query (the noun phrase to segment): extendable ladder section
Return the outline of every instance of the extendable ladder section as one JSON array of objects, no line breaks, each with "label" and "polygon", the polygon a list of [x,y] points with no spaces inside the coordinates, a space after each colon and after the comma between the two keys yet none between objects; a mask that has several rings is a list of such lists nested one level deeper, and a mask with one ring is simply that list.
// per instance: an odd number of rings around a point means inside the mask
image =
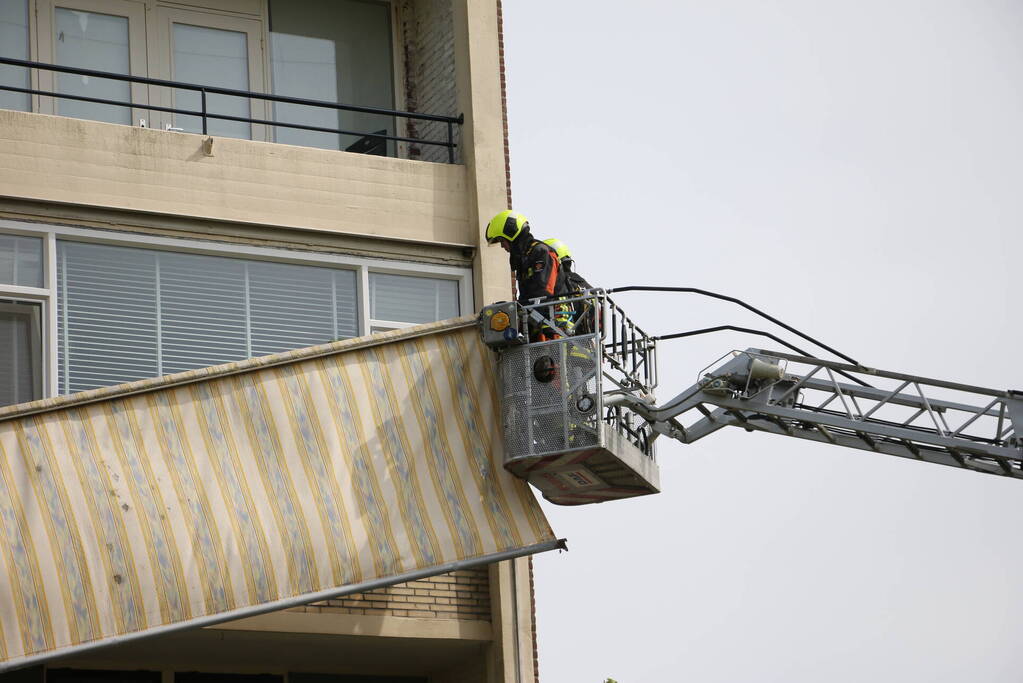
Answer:
[{"label": "extendable ladder section", "polygon": [[650,407],[636,400],[631,407],[650,422],[654,431],[690,444],[728,425],[903,457],[992,474],[1023,479],[1023,392],[990,389],[777,352],[749,349],[729,354],[688,389],[660,407]]}]

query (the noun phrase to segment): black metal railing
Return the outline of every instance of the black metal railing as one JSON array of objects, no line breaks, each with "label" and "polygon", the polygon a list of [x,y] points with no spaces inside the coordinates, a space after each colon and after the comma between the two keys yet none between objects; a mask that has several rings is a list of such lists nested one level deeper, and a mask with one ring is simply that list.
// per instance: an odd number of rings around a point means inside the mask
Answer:
[{"label": "black metal railing", "polygon": [[[454,126],[463,124],[464,116],[454,117],[338,103],[181,82],[64,66],[19,59],[0,57],[0,64],[70,74],[199,92],[201,107],[197,110],[128,101],[114,100],[0,84],[0,90],[35,95],[199,117],[202,122],[202,134],[208,134],[208,120],[213,119],[341,135],[358,136],[361,140],[405,142],[411,144],[443,147],[448,150],[448,163],[454,163],[456,143]],[[446,140],[436,140],[390,135],[383,131],[363,132],[210,112],[207,99],[210,94],[261,100],[275,103],[290,104],[342,111],[404,118],[410,120],[444,124],[446,128]]]}]

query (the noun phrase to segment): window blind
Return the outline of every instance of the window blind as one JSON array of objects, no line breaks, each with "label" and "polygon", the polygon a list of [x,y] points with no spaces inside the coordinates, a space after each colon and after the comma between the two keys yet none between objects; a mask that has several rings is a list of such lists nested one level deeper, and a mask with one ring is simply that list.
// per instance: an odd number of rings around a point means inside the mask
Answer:
[{"label": "window blind", "polygon": [[246,314],[245,261],[226,258],[169,253],[159,253],[159,261],[161,347],[162,375],[239,360],[255,355],[250,352]]},{"label": "window blind", "polygon": [[423,323],[457,317],[459,313],[458,281],[454,280],[382,273],[369,273],[371,319],[411,323]]},{"label": "window blind", "polygon": [[[253,355],[263,355],[317,344],[335,337],[336,313],[333,290],[333,272],[323,268],[264,262],[250,264],[249,273],[252,298],[251,313]],[[355,336],[353,329],[345,336]],[[354,285],[354,274],[350,284]]]},{"label": "window blind", "polygon": [[357,276],[353,270],[171,252],[58,240],[58,356],[60,393],[69,393],[293,349],[358,335]]},{"label": "window blind", "polygon": [[157,254],[153,251],[98,245],[58,242],[58,358],[61,393],[71,393],[160,375],[157,330]]}]

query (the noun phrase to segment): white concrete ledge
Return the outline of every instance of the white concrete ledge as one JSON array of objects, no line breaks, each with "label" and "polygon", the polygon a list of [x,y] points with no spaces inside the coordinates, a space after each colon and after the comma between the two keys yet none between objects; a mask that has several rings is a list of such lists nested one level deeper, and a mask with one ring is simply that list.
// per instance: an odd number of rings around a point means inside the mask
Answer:
[{"label": "white concrete ledge", "polygon": [[210,157],[202,144],[209,136],[173,132],[0,109],[0,194],[8,197],[228,221],[349,234],[457,244],[477,244],[477,225],[470,221],[466,167],[228,138],[215,138]]},{"label": "white concrete ledge", "polygon": [[212,630],[256,631],[407,638],[451,639],[463,640],[488,641],[492,639],[492,629],[490,621],[478,621],[451,619],[398,617],[390,616],[280,611],[207,627]]}]

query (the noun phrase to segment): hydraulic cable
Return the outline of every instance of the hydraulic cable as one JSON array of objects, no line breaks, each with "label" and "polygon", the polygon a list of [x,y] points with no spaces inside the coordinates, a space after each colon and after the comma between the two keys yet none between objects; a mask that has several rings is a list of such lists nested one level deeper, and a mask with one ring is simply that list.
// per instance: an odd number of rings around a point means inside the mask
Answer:
[{"label": "hydraulic cable", "polygon": [[[815,356],[796,346],[787,342],[772,334],[764,331],[748,328],[729,325],[722,325],[708,328],[651,337],[652,341],[658,341],[689,337],[721,331],[734,331],[763,336],[768,338],[804,356],[815,358]],[[860,379],[841,370],[836,369],[836,373],[865,387],[874,388],[872,385]]]},{"label": "hydraulic cable", "polygon": [[766,337],[804,356],[813,357],[812,355],[796,346],[787,342],[772,334],[764,331],[730,325],[722,325],[713,327],[651,337],[652,341],[659,341],[682,338],[728,330],[758,335]]},{"label": "hydraulic cable", "polygon": [[[859,362],[831,347],[745,302],[737,298],[697,288],[687,287],[645,286],[625,286],[605,290],[609,294],[636,291],[644,291],[692,293],[734,303],[778,325],[784,329],[824,349],[850,363],[859,366]],[[813,356],[804,352],[799,352],[804,355]],[[776,337],[771,337],[781,343]]]},{"label": "hydraulic cable", "polygon": [[[771,339],[802,355],[812,358],[817,358],[802,349],[779,338],[771,333],[760,330],[729,325],[723,325],[684,332],[650,337],[651,341],[660,341],[683,338],[722,331],[734,331],[763,336]],[[875,388],[870,384],[839,369],[835,369],[836,373],[864,387]],[[661,410],[673,408],[676,403],[671,403],[660,407]]]}]

